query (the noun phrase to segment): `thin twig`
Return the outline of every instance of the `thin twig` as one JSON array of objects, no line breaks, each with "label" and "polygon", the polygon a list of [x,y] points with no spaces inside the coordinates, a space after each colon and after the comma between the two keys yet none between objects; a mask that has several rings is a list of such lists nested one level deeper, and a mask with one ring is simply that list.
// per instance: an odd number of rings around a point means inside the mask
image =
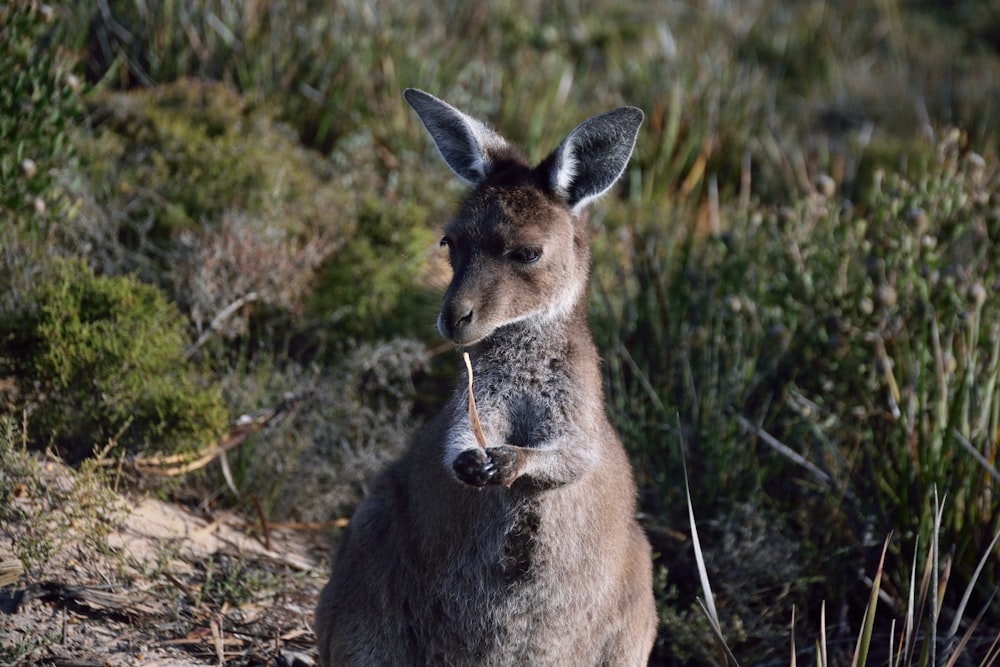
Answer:
[{"label": "thin twig", "polygon": [[222,628],[223,616],[220,614],[211,619],[209,623],[218,661],[220,667],[225,664],[225,654],[223,632]]},{"label": "thin twig", "polygon": [[272,530],[324,530],[330,528],[344,528],[350,523],[350,519],[346,517],[342,517],[330,521],[316,522],[270,522],[269,525]]},{"label": "thin twig", "polygon": [[987,471],[996,482],[1000,482],[1000,473],[983,454],[972,445],[971,442],[962,435],[956,427],[952,432],[956,439],[969,454]]},{"label": "thin twig", "polygon": [[[150,474],[167,477],[176,477],[204,467],[227,452],[239,446],[251,435],[275,424],[297,408],[303,401],[303,397],[294,397],[285,401],[279,406],[259,411],[252,416],[245,415],[232,427],[231,431],[220,439],[216,444],[198,451],[172,455],[139,457],[133,461],[134,468],[141,474]],[[120,458],[103,458],[95,461],[98,465],[107,466],[120,464]]]},{"label": "thin twig", "polygon": [[260,296],[258,292],[254,291],[240,297],[218,312],[208,327],[188,349],[185,354],[185,358],[190,358],[215,332],[219,330],[226,321],[236,312],[244,306],[249,303],[259,300]]},{"label": "thin twig", "polygon": [[267,551],[271,551],[270,528],[259,500],[256,495],[251,495],[250,498],[255,508],[259,518],[264,538],[264,545]]},{"label": "thin twig", "polygon": [[825,472],[773,436],[757,426],[741,415],[736,414],[736,419],[743,428],[753,433],[765,443],[790,460],[808,471],[827,487],[832,488],[834,483]]}]

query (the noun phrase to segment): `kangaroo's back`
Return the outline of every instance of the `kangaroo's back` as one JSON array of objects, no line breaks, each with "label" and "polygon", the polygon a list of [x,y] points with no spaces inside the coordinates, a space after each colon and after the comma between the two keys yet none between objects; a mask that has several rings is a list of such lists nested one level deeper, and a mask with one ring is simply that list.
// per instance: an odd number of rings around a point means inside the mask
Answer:
[{"label": "kangaroo's back", "polygon": [[438,318],[439,333],[471,354],[474,394],[487,447],[481,447],[469,421],[467,379],[463,377],[447,407],[418,433],[408,451],[380,475],[344,533],[315,617],[322,665],[452,664],[456,665],[645,665],[654,640],[656,619],[652,593],[650,547],[634,517],[635,489],[630,463],[605,413],[598,357],[585,319],[590,236],[585,206],[612,186],[627,165],[643,114],[628,106],[594,117],[577,127],[543,163],[530,167],[521,151],[479,122],[426,93],[410,89],[405,94],[451,168],[473,188],[442,235],[454,273]]}]

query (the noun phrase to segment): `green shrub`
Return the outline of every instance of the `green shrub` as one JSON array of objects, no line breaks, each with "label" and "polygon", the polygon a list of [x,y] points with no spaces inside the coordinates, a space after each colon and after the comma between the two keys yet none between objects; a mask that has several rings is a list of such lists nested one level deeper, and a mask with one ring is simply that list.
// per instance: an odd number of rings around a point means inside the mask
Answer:
[{"label": "green shrub", "polygon": [[0,111],[0,220],[4,223],[48,220],[66,212],[69,204],[59,180],[58,169],[70,163],[74,153],[69,134],[81,115],[82,108],[77,94],[81,83],[73,73],[76,62],[71,52],[60,46],[54,37],[56,13],[53,8],[30,0],[15,0],[0,7]]},{"label": "green shrub", "polygon": [[166,252],[178,233],[196,233],[203,227],[217,229],[227,211],[277,220],[290,238],[326,226],[337,229],[348,225],[341,217],[329,219],[334,212],[351,212],[350,203],[338,200],[344,190],[330,187],[333,176],[331,166],[314,154],[301,148],[290,134],[275,123],[269,114],[223,84],[183,80],[152,90],[127,93],[104,92],[87,98],[92,133],[79,139],[81,157],[100,204],[110,212],[128,212],[118,228],[119,241],[149,255]]},{"label": "green shrub", "polygon": [[310,291],[314,272],[328,255],[354,234],[357,201],[375,177],[355,174],[356,164],[335,173],[335,166],[303,147],[265,111],[222,84],[184,80],[149,91],[106,92],[89,97],[90,129],[77,138],[89,193],[76,219],[60,238],[75,253],[84,252],[89,262],[109,274],[135,273],[144,281],[161,287],[192,321],[199,335],[214,333],[227,340],[247,333],[250,316],[262,312],[285,327],[301,313],[301,304]]},{"label": "green shrub", "polygon": [[[583,12],[569,6],[540,3],[386,3],[374,11],[349,2],[228,5],[211,0],[180,0],[149,5],[125,0],[110,0],[102,6],[77,0],[68,4],[68,41],[86,54],[89,78],[124,89],[156,86],[188,77],[225,82],[250,99],[266,101],[308,145],[333,154],[360,131],[370,131],[389,171],[400,149],[414,143],[420,135],[398,95],[403,86],[420,86],[493,123],[534,151],[547,150],[573,122],[624,101],[641,107],[649,114],[634,165],[655,178],[645,179],[646,195],[659,196],[683,183],[685,192],[707,193],[710,175],[725,193],[752,185],[754,194],[776,202],[811,189],[810,177],[826,171],[848,190],[865,175],[858,173],[859,155],[876,142],[893,163],[907,160],[907,146],[927,136],[928,123],[956,122],[971,128],[982,142],[996,141],[996,96],[991,93],[1000,65],[984,46],[995,19],[974,0],[951,3],[946,21],[932,2],[903,7],[850,3],[835,6],[811,3],[721,3],[699,12],[682,3],[604,1]],[[463,28],[444,40],[446,25]]]},{"label": "green shrub", "polygon": [[370,196],[359,211],[356,237],[329,257],[322,268],[309,307],[314,316],[321,317],[332,323],[339,341],[404,336],[436,341],[435,318],[439,296],[421,285],[427,262],[427,252],[436,250],[436,230],[429,228],[426,210],[418,204],[396,204],[390,206]]},{"label": "green shrub", "polygon": [[184,358],[187,339],[184,319],[157,289],[137,282],[133,277],[98,277],[80,261],[56,260],[50,271],[27,295],[21,311],[0,320],[0,340],[3,344],[2,364],[17,383],[16,402],[28,409],[30,438],[40,446],[53,441],[67,458],[77,460],[112,441],[123,451],[192,449],[210,443],[227,423],[227,416],[217,388],[210,386],[198,367]]}]

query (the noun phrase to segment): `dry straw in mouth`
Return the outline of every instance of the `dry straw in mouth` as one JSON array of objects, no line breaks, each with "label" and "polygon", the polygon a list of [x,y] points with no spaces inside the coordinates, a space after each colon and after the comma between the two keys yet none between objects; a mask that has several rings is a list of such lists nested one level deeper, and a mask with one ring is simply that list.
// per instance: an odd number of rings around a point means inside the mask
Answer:
[{"label": "dry straw in mouth", "polygon": [[470,357],[468,352],[463,352],[463,356],[468,374],[468,394],[469,398],[468,405],[468,413],[471,426],[474,434],[479,445],[485,450],[488,446],[484,435],[479,417],[473,392],[473,372]]}]

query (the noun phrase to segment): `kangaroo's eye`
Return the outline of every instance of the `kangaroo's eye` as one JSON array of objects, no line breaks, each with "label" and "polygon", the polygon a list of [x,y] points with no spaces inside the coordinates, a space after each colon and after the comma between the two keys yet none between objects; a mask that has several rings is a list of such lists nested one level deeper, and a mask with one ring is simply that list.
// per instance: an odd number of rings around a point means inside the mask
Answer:
[{"label": "kangaroo's eye", "polygon": [[514,261],[523,264],[531,264],[536,262],[541,258],[543,250],[538,246],[527,246],[514,249],[508,253],[508,257]]}]

